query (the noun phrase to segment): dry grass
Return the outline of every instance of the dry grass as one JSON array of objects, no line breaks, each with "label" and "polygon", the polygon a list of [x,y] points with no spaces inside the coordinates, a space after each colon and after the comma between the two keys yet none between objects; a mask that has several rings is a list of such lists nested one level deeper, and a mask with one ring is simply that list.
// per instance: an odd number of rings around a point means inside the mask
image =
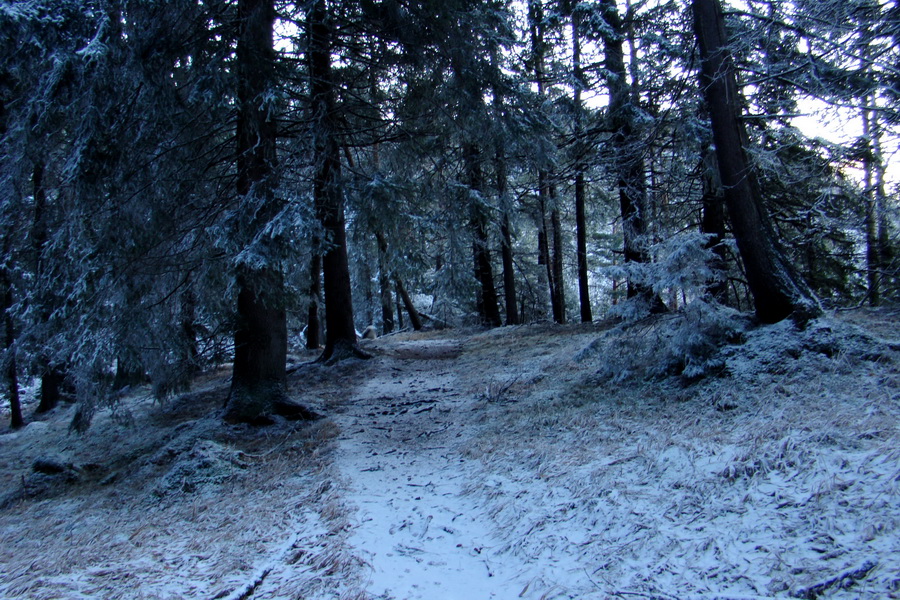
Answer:
[{"label": "dry grass", "polygon": [[[84,437],[68,433],[66,421],[72,408],[64,408],[20,432],[3,437],[0,461],[5,493],[21,496],[0,513],[0,596],[7,598],[220,598],[252,581],[263,564],[269,569],[253,597],[286,597],[272,591],[272,585],[299,598],[319,588],[340,589],[359,567],[344,546],[347,512],[341,505],[340,483],[333,481],[330,464],[337,428],[329,421],[258,428],[227,426],[217,418],[228,386],[223,374],[199,382],[198,391],[160,406],[143,396],[128,398],[118,410],[129,419],[102,413]],[[29,481],[31,462],[50,452],[81,469],[77,483],[55,485],[34,496],[20,493],[22,481]],[[303,556],[288,562],[294,548],[304,548]],[[309,392],[327,390],[328,382]]]},{"label": "dry grass", "polygon": [[520,394],[515,403],[494,404],[481,434],[466,447],[467,456],[481,460],[483,471],[468,488],[492,517],[506,553],[536,561],[548,552],[564,563],[582,566],[599,585],[592,591],[600,597],[617,593],[698,595],[725,593],[766,596],[807,589],[869,561],[878,565],[845,593],[829,588],[834,597],[892,598],[900,587],[900,511],[900,473],[897,469],[900,443],[900,356],[874,347],[864,336],[847,342],[831,357],[807,351],[775,359],[760,355],[758,348],[790,343],[765,339],[733,352],[749,376],[716,378],[686,388],[675,378],[634,379],[613,384],[586,371],[582,363],[543,361],[544,380]]}]

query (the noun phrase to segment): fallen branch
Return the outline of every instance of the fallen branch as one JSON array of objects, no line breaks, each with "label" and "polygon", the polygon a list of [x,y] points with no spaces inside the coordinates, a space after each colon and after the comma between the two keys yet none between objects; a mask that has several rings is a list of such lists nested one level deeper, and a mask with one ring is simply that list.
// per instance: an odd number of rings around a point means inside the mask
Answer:
[{"label": "fallen branch", "polygon": [[422,312],[420,316],[432,322],[435,327],[439,329],[447,329],[452,328],[452,325],[446,321],[432,315]]},{"label": "fallen branch", "polygon": [[824,592],[830,588],[837,586],[845,589],[853,585],[855,582],[864,578],[877,566],[877,562],[867,560],[860,566],[854,569],[842,573],[823,582],[806,587],[797,589],[791,592],[791,597],[800,598],[806,600],[815,600]]},{"label": "fallen branch", "polygon": [[223,596],[223,594],[219,594],[212,599],[214,600],[219,600],[224,598],[226,600],[246,600],[252,596],[257,588],[261,585],[266,578],[272,571],[272,567],[267,567],[260,572],[253,580],[247,583],[241,588],[239,588],[227,596]]},{"label": "fallen branch", "polygon": [[623,597],[630,596],[644,598],[648,600],[679,600],[676,596],[660,593],[648,593],[620,590],[612,592],[613,595]]}]

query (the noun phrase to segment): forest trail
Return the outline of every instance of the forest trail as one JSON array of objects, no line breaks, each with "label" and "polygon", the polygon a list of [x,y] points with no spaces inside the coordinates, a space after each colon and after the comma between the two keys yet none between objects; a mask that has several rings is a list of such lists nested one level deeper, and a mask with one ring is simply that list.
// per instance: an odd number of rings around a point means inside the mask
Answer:
[{"label": "forest trail", "polygon": [[511,598],[511,575],[499,564],[492,564],[490,527],[461,493],[472,469],[457,449],[461,438],[470,434],[465,423],[472,410],[473,398],[459,391],[454,362],[461,352],[461,339],[404,343],[389,356],[376,358],[379,364],[365,370],[372,375],[348,399],[342,411],[332,417],[341,430],[335,464],[339,473],[348,479],[348,502],[357,507],[354,530],[348,541],[370,569],[365,588],[375,598],[418,599]]},{"label": "forest trail", "polygon": [[[526,597],[530,571],[536,568],[508,555],[500,557],[498,539],[488,515],[465,492],[477,483],[478,461],[465,455],[491,392],[490,382],[503,382],[516,377],[491,345],[471,338],[414,336],[401,341],[388,338],[372,345],[377,357],[359,373],[365,379],[343,403],[334,407],[332,418],[341,431],[335,461],[336,471],[347,480],[347,502],[356,508],[349,544],[366,565],[365,591],[371,598],[399,600],[454,599],[505,600]],[[506,355],[528,349],[517,341],[505,349]]]}]

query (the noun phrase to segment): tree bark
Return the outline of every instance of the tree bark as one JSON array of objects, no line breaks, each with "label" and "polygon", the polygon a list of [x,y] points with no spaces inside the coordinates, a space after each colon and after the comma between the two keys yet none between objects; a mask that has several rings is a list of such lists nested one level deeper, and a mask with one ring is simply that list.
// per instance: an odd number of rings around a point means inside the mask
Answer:
[{"label": "tree bark", "polygon": [[423,326],[420,316],[404,286],[401,280],[395,274],[395,281],[398,294],[402,301],[410,320],[411,325],[415,331],[421,330]]},{"label": "tree bark", "polygon": [[557,297],[556,293],[555,276],[551,252],[552,226],[548,224],[547,213],[547,205],[549,201],[549,186],[546,182],[547,178],[546,172],[540,171],[538,175],[538,203],[539,207],[538,238],[539,253],[538,264],[544,266],[543,274],[545,274],[550,308],[550,315],[555,319],[558,312],[556,304]]},{"label": "tree bark", "polygon": [[185,384],[190,385],[190,379],[199,372],[200,362],[200,352],[198,344],[197,305],[197,298],[192,285],[188,282],[188,289],[181,294],[181,321],[180,326],[183,342],[183,360],[185,364]]},{"label": "tree bark", "polygon": [[[608,74],[609,112],[610,125],[613,132],[612,143],[615,156],[623,234],[623,255],[626,263],[650,263],[646,240],[648,208],[646,169],[642,148],[634,123],[635,106],[632,101],[632,91],[628,83],[623,46],[624,30],[615,0],[600,0],[604,19],[609,28],[609,33],[604,36],[605,66]],[[639,296],[645,298],[653,312],[665,311],[665,307],[660,298],[648,286],[629,281],[627,296],[631,298]]]},{"label": "tree bark", "polygon": [[516,285],[512,247],[512,240],[510,220],[507,208],[505,207],[502,214],[500,223],[501,243],[501,255],[503,272],[504,290],[504,295],[506,315],[506,325],[515,325],[521,322],[517,311],[516,290]]},{"label": "tree bark", "polygon": [[325,348],[320,360],[334,359],[354,355],[365,355],[358,348],[354,323],[351,286],[346,236],[340,152],[337,136],[338,130],[331,59],[331,30],[328,20],[328,6],[326,0],[314,0],[308,17],[309,37],[309,69],[312,110],[314,125],[314,196],[317,216],[325,232],[325,246],[323,261],[326,334]]},{"label": "tree bark", "polygon": [[[538,167],[538,193],[540,209],[539,250],[539,264],[544,264],[547,272],[547,281],[552,315],[555,322],[560,323],[565,322],[564,291],[562,276],[562,260],[561,233],[559,225],[559,211],[551,181],[550,173],[542,166]],[[541,3],[535,0],[529,0],[529,22],[534,78],[539,96],[543,97],[545,93],[545,61],[547,44],[545,38],[544,12]],[[550,224],[548,229],[546,219],[546,211],[550,209]]]},{"label": "tree bark", "polygon": [[863,138],[866,144],[863,161],[865,177],[865,218],[866,240],[866,264],[869,304],[875,307],[882,302],[882,280],[884,268],[884,256],[887,245],[884,241],[887,228],[883,226],[884,216],[884,165],[882,159],[879,128],[876,113],[867,107],[874,105],[874,99],[870,96],[863,99],[862,117],[863,131]]},{"label": "tree bark", "polygon": [[[306,348],[310,350],[318,350],[321,345],[321,324],[319,316],[319,308],[321,296],[322,257],[317,248],[310,259],[310,270],[309,303],[307,314]],[[318,246],[315,242],[313,246]]]},{"label": "tree bark", "polygon": [[725,212],[723,192],[715,157],[714,150],[706,144],[702,150],[703,172],[703,195],[701,201],[701,232],[710,236],[706,247],[712,250],[715,256],[714,262],[711,266],[714,272],[722,276],[707,287],[706,292],[718,302],[724,304],[727,300],[727,281],[725,277],[725,267],[727,259],[727,254],[723,242],[726,233],[725,226]]},{"label": "tree bark", "polygon": [[496,328],[502,324],[496,290],[494,282],[493,271],[488,244],[487,218],[477,196],[483,193],[483,178],[479,162],[480,156],[480,150],[473,144],[465,144],[464,152],[467,180],[470,191],[470,216],[473,233],[473,249],[476,277],[480,285],[480,294],[477,302],[481,320],[483,325]]},{"label": "tree bark", "polygon": [[[35,276],[41,308],[40,319],[45,324],[49,322],[52,312],[50,304],[54,302],[53,294],[44,287],[46,276],[44,253],[48,242],[47,209],[46,189],[44,183],[44,164],[39,159],[35,164],[32,175],[32,180],[34,203],[34,218],[32,230],[33,248],[35,255]],[[46,413],[57,407],[61,397],[65,374],[61,366],[53,364],[47,349],[42,349],[37,358],[40,375],[39,402],[36,413]]]},{"label": "tree bark", "polygon": [[[237,193],[250,218],[244,243],[249,243],[281,209],[274,195],[274,180],[276,165],[276,125],[265,100],[275,82],[274,66],[273,31],[275,12],[273,0],[238,0],[239,35],[236,51],[238,97],[237,142]],[[282,274],[273,266],[254,268],[248,265],[239,265],[237,275],[237,327],[234,335],[235,347],[232,382],[225,418],[230,421],[265,421],[272,412],[275,404],[283,400],[286,392],[287,323],[283,300],[284,286]]]},{"label": "tree bark", "polygon": [[728,50],[722,9],[718,0],[693,0],[694,27],[700,50],[701,62],[701,84],[710,113],[719,171],[724,188],[725,200],[737,244],[745,269],[757,316],[764,323],[775,323],[791,315],[801,323],[821,313],[821,309],[811,290],[799,276],[778,245],[776,235],[763,205],[758,182],[747,155],[748,139],[741,118],[741,99],[732,62]]},{"label": "tree bark", "polygon": [[15,353],[15,337],[14,324],[11,314],[11,309],[13,305],[13,295],[11,283],[4,267],[0,277],[0,294],[2,294],[4,315],[5,335],[6,367],[5,372],[7,388],[7,394],[11,413],[10,426],[14,429],[22,427],[24,423],[18,387],[17,364]]},{"label": "tree bark", "polygon": [[[519,323],[516,298],[516,284],[512,246],[512,231],[511,222],[512,202],[508,195],[508,168],[502,140],[495,152],[495,169],[496,185],[499,202],[500,212],[501,257],[503,282],[504,304],[507,325],[514,325]],[[500,85],[495,84],[492,88],[494,105],[498,119],[505,116],[504,98],[503,91]],[[491,53],[492,66],[496,66],[496,53]]]},{"label": "tree bark", "polygon": [[517,311],[516,292],[516,285],[512,247],[512,237],[510,215],[512,209],[507,191],[508,183],[508,178],[506,162],[502,149],[497,151],[496,166],[497,189],[500,200],[500,206],[501,214],[500,219],[501,253],[504,301],[507,325],[515,325],[520,323]]},{"label": "tree bark", "polygon": [[560,214],[555,186],[550,185],[550,199],[552,204],[551,213],[552,248],[553,294],[552,304],[555,323],[566,324],[566,316],[563,251],[562,232]]},{"label": "tree bark", "polygon": [[385,238],[380,232],[376,232],[376,240],[378,245],[379,257],[379,281],[382,321],[382,335],[390,333],[394,330],[393,303],[391,285],[391,279],[389,269],[389,260],[387,252],[387,244]]},{"label": "tree bark", "polygon": [[404,325],[402,307],[402,302],[400,293],[395,283],[395,291],[394,300],[396,308],[398,328],[400,330],[404,330]]},{"label": "tree bark", "polygon": [[581,45],[580,34],[581,16],[577,9],[573,11],[571,27],[573,60],[573,95],[575,115],[576,154],[575,161],[575,187],[576,241],[580,313],[581,321],[585,323],[592,322],[592,309],[590,299],[587,256],[587,237],[585,207],[585,173],[586,169],[582,96],[582,90],[584,86],[584,77],[581,62]]}]

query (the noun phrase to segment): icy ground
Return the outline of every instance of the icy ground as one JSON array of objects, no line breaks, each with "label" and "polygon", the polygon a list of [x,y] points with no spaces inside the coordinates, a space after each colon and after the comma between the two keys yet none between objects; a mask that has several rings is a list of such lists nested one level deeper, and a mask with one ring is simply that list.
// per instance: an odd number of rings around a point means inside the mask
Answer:
[{"label": "icy ground", "polygon": [[457,330],[391,336],[365,343],[376,358],[329,367],[299,364],[290,381],[295,398],[329,418],[312,424],[282,423],[263,428],[224,425],[217,417],[227,390],[227,369],[205,376],[193,393],[161,406],[140,393],[123,401],[117,413],[101,413],[83,438],[67,432],[71,406],[0,438],[0,598],[247,599],[600,599],[899,598],[900,581],[900,315],[890,311],[859,311],[829,317],[798,333],[789,323],[749,330],[742,341],[721,352],[722,372],[688,386],[675,377],[616,376],[607,365],[630,364],[628,353],[664,343],[659,324],[625,330],[603,326],[530,325],[479,332]]}]

